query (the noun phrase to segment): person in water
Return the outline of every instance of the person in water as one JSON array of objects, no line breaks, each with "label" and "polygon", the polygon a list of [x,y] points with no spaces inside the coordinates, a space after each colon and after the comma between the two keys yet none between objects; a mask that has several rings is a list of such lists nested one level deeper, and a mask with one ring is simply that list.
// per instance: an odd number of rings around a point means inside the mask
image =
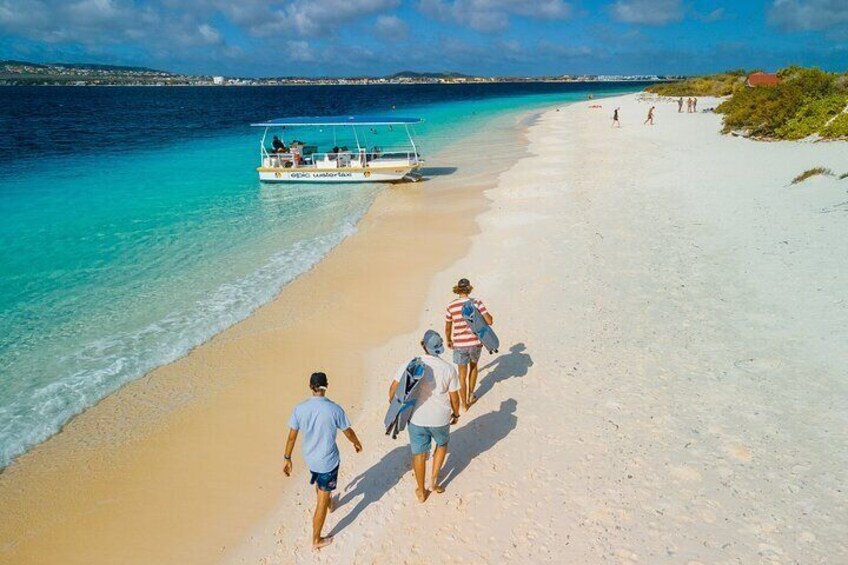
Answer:
[{"label": "person in water", "polygon": [[[415,391],[415,405],[407,427],[410,440],[413,468],[417,486],[416,494],[420,502],[424,503],[431,492],[441,493],[445,490],[439,483],[439,474],[446,458],[451,425],[456,423],[459,417],[459,394],[460,386],[457,371],[451,364],[438,356],[445,351],[442,337],[435,331],[427,329],[420,344],[425,353],[420,358],[425,367],[420,381]],[[393,401],[396,390],[407,368],[407,362],[397,372],[389,388],[389,403]],[[429,491],[425,488],[426,460],[431,448],[431,442],[435,443]]]},{"label": "person in water", "polygon": [[332,543],[332,537],[322,537],[321,534],[328,510],[331,511],[332,493],[336,488],[340,463],[340,455],[336,440],[337,430],[341,430],[345,436],[352,444],[357,453],[362,452],[362,446],[343,409],[325,397],[328,382],[327,375],[319,371],[311,375],[309,384],[313,397],[296,405],[289,421],[290,429],[285,449],[283,473],[290,477],[292,470],[292,453],[300,431],[304,431],[303,456],[311,475],[310,484],[314,484],[317,497],[317,502],[313,517],[312,543],[314,551]]},{"label": "person in water", "polygon": [[616,107],[614,111],[613,117],[612,120],[612,126],[615,127],[621,127],[619,116],[620,107]]},{"label": "person in water", "polygon": [[647,118],[643,124],[644,125],[654,125],[654,116],[655,106],[652,106],[649,110],[647,117]]},{"label": "person in water", "polygon": [[468,279],[462,278],[453,288],[453,292],[458,297],[448,304],[445,314],[445,329],[448,347],[453,349],[453,360],[459,369],[460,391],[460,400],[463,410],[467,410],[477,400],[474,394],[478,373],[478,364],[482,349],[482,343],[462,316],[462,307],[468,300],[472,300],[487,324],[492,326],[493,318],[483,303],[478,299],[469,297],[473,287]]}]

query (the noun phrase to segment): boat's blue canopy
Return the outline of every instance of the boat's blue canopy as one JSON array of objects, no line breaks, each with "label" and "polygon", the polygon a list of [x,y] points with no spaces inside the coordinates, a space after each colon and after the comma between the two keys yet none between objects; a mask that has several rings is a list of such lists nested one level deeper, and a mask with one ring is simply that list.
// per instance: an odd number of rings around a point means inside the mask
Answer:
[{"label": "boat's blue canopy", "polygon": [[338,116],[304,117],[278,118],[259,123],[250,124],[253,126],[262,127],[305,126],[350,126],[357,125],[364,126],[387,125],[407,125],[419,123],[423,120],[418,118],[387,116],[372,116]]}]

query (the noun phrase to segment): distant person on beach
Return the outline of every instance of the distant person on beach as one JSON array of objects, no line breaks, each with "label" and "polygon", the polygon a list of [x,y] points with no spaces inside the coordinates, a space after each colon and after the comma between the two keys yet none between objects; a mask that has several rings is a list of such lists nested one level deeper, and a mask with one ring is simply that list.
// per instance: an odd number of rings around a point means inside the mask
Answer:
[{"label": "distant person on beach", "polygon": [[[444,344],[441,336],[435,331],[427,329],[420,344],[425,353],[420,358],[426,368],[414,393],[416,400],[407,428],[409,434],[414,474],[417,485],[416,494],[420,502],[424,503],[431,492],[442,493],[445,489],[439,485],[439,475],[446,458],[451,425],[456,423],[459,417],[459,383],[457,371],[451,364],[439,357],[444,351]],[[426,460],[431,448],[431,440],[435,444],[429,490],[425,489]],[[397,387],[407,368],[406,362],[396,374],[389,388],[389,402],[393,400]]]},{"label": "distant person on beach", "polygon": [[682,113],[683,101],[683,97],[680,97],[677,102],[678,102],[678,113]]},{"label": "distant person on beach", "polygon": [[692,102],[692,109],[695,114],[697,111],[697,105],[698,101],[697,98],[693,97]]},{"label": "distant person on beach", "polygon": [[612,120],[612,126],[615,127],[621,127],[621,125],[619,119],[619,115],[620,107],[616,107],[618,108],[615,108]]},{"label": "distant person on beach", "polygon": [[687,98],[687,113],[691,113],[692,111],[692,98],[690,97],[691,98]]},{"label": "distant person on beach", "polygon": [[340,462],[340,455],[336,440],[337,430],[341,430],[345,436],[352,444],[358,454],[362,449],[361,444],[342,408],[325,397],[328,382],[326,374],[318,372],[311,375],[309,384],[313,397],[296,405],[289,421],[290,429],[285,449],[283,473],[290,477],[292,470],[292,454],[299,432],[303,430],[305,437],[303,443],[303,456],[311,474],[310,484],[314,484],[317,497],[317,504],[314,512],[312,540],[314,551],[332,543],[332,537],[322,537],[321,534],[328,510],[331,510],[332,491],[336,489]]},{"label": "distant person on beach", "polygon": [[462,278],[453,288],[453,293],[459,296],[446,307],[445,322],[445,329],[448,347],[453,349],[453,361],[459,368],[460,392],[460,400],[463,410],[467,410],[477,400],[474,394],[478,373],[478,364],[482,349],[482,343],[462,316],[462,307],[471,298],[487,324],[492,326],[493,320],[486,307],[479,299],[469,297],[473,289],[468,279]]},{"label": "distant person on beach", "polygon": [[647,118],[643,124],[644,125],[654,125],[654,116],[655,106],[652,106],[649,110],[647,117]]}]

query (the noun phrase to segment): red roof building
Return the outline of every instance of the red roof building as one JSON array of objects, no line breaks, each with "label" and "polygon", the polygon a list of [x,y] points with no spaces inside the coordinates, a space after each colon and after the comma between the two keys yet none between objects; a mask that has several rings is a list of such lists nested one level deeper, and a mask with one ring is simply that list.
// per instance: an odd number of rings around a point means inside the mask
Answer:
[{"label": "red roof building", "polygon": [[780,79],[776,74],[772,73],[757,72],[748,76],[746,82],[746,86],[751,87],[771,87],[776,86],[780,83]]}]

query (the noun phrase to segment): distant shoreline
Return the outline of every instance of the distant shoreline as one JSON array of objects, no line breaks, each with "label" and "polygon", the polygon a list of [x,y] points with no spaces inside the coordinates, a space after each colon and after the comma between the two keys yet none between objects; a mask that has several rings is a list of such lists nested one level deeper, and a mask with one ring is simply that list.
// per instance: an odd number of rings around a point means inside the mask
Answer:
[{"label": "distant shoreline", "polygon": [[386,81],[382,82],[371,79],[364,81],[343,79],[335,81],[318,80],[314,81],[254,82],[259,79],[246,79],[246,82],[236,82],[224,84],[216,84],[203,82],[193,83],[166,84],[158,83],[116,83],[102,84],[83,81],[69,81],[65,82],[37,83],[3,82],[8,79],[0,79],[0,87],[151,87],[168,88],[191,87],[217,88],[246,87],[272,87],[287,86],[292,87],[315,86],[408,86],[431,85],[459,86],[466,85],[501,84],[537,84],[541,83],[560,84],[608,84],[612,83],[653,84],[660,82],[673,82],[678,79],[666,78],[651,78],[625,79],[596,79],[574,80],[540,79],[525,80],[517,79],[510,80],[506,79],[455,81]]},{"label": "distant shoreline", "polygon": [[53,63],[46,64],[9,60],[0,60],[0,86],[277,86],[352,85],[449,84],[538,83],[552,83],[669,82],[686,78],[677,75],[643,74],[570,74],[566,73],[537,76],[478,76],[452,72],[421,72],[406,70],[382,76],[313,77],[299,76],[268,76],[255,78],[212,74],[190,74],[140,67],[113,66],[98,64],[75,64]]}]

